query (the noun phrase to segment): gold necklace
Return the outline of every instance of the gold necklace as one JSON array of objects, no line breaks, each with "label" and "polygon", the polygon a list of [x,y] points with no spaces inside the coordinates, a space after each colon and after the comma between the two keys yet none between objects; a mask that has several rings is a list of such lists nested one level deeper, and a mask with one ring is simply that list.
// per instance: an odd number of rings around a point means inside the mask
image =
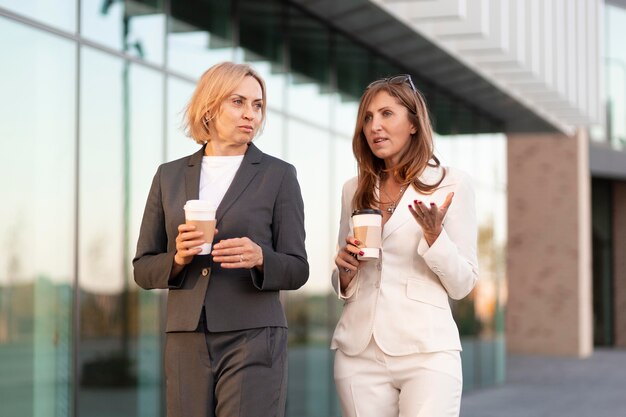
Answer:
[{"label": "gold necklace", "polygon": [[406,187],[407,186],[401,186],[397,197],[394,201],[385,190],[382,186],[380,189],[390,201],[392,203],[382,203],[385,204],[389,204],[389,206],[386,210],[388,213],[393,214],[396,208],[398,203],[401,198]]}]

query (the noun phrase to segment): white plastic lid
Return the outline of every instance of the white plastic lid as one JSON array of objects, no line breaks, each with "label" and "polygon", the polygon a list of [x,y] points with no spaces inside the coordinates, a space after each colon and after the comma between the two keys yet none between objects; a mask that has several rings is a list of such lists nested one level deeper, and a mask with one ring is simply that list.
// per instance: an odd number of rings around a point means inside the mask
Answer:
[{"label": "white plastic lid", "polygon": [[188,211],[212,211],[212,212],[216,211],[216,207],[210,202],[205,200],[188,200],[183,208]]}]

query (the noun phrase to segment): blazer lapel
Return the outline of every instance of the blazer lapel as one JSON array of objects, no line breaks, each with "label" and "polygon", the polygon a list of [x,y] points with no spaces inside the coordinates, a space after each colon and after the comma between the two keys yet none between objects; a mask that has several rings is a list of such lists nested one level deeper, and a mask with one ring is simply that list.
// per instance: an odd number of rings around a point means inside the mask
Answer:
[{"label": "blazer lapel", "polygon": [[188,161],[188,165],[185,171],[185,188],[187,200],[195,200],[199,198],[199,184],[201,172],[202,160],[206,144],[199,151],[191,155]]},{"label": "blazer lapel", "polygon": [[250,143],[248,149],[245,154],[240,167],[235,175],[231,184],[224,196],[217,210],[216,216],[217,224],[219,224],[222,218],[227,211],[242,193],[259,171],[259,165],[263,154],[254,144]]},{"label": "blazer lapel", "polygon": [[[410,186],[405,192],[400,200],[396,209],[383,228],[382,237],[383,241],[401,226],[410,220],[415,221],[408,208],[408,204],[413,204],[413,200],[423,200],[426,196],[416,191],[414,187]],[[441,169],[436,169],[431,167],[427,167],[420,177],[421,181],[427,184],[429,183],[434,184],[440,177],[441,173]]]},{"label": "blazer lapel", "polygon": [[404,193],[397,205],[396,209],[387,222],[383,227],[382,236],[383,241],[391,234],[401,226],[413,218],[408,208],[408,205],[417,198],[418,194],[412,186],[410,186]]}]

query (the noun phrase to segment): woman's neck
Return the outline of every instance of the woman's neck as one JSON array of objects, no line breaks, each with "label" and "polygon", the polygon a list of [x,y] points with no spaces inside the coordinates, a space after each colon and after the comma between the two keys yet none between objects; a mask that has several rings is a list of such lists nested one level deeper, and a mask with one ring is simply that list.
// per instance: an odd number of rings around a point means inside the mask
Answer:
[{"label": "woman's neck", "polygon": [[401,180],[400,182],[396,171],[392,169],[393,170],[388,170],[383,172],[380,176],[380,183],[392,186],[396,185],[400,187],[403,183]]},{"label": "woman's neck", "polygon": [[233,156],[244,155],[247,150],[248,146],[249,145],[245,144],[238,146],[220,146],[220,144],[214,141],[209,141],[206,145],[204,152],[205,156]]}]

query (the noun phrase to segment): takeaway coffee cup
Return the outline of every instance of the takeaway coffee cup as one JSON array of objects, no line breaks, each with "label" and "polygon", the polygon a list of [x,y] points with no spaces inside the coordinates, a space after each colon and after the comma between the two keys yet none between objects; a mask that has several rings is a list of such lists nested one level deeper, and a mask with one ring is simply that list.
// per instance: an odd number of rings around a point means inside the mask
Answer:
[{"label": "takeaway coffee cup", "polygon": [[357,260],[369,260],[378,259],[381,246],[382,226],[382,211],[375,209],[363,209],[359,210],[355,210],[352,214],[354,237],[364,245],[360,248],[364,255],[357,255]]},{"label": "takeaway coffee cup", "polygon": [[205,255],[210,254],[215,230],[216,221],[215,217],[216,209],[210,202],[202,200],[188,200],[184,206],[185,214],[186,224],[191,224],[196,226],[196,230],[204,232],[203,239],[207,242],[201,245],[202,250],[198,255]]}]

